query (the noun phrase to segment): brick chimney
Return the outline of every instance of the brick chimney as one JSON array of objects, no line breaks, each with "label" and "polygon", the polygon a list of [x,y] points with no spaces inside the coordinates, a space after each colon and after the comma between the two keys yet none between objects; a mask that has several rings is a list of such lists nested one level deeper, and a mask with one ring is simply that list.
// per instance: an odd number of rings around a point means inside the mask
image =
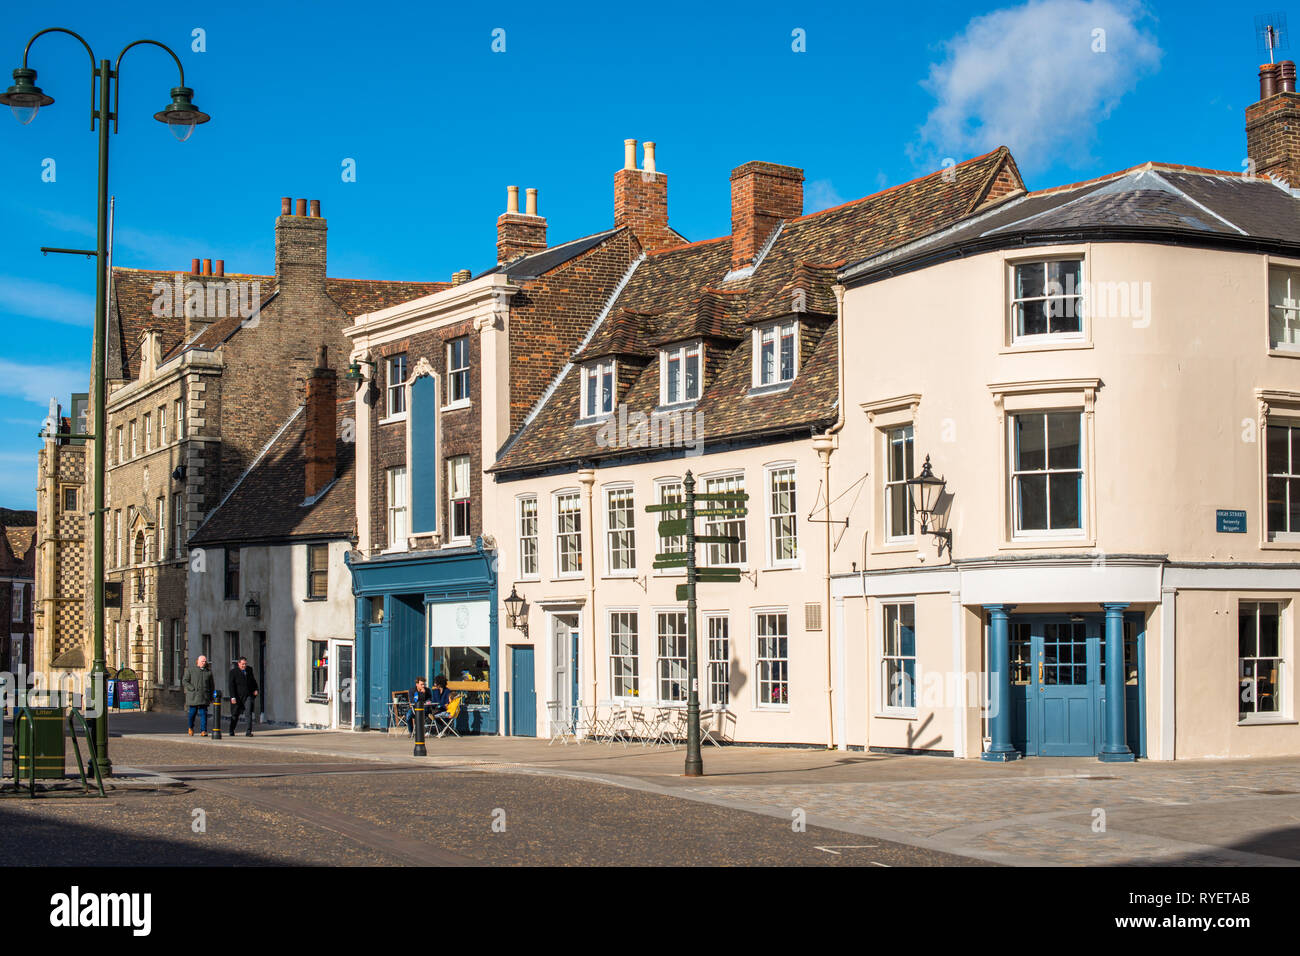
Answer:
[{"label": "brick chimney", "polygon": [[783,221],[799,217],[803,212],[803,169],[758,161],[751,161],[735,169],[731,174],[732,270],[740,269],[751,265],[776,227]]},{"label": "brick chimney", "polygon": [[312,200],[309,215],[307,199],[297,199],[295,213],[290,213],[292,200],[287,197],[281,199],[281,215],[276,219],[275,234],[275,265],[281,294],[302,293],[320,295],[325,294],[327,221],[320,216],[319,200]]},{"label": "brick chimney", "polygon": [[329,367],[327,346],[321,344],[316,367],[309,374],[306,385],[305,490],[306,498],[313,498],[335,478],[337,466],[336,447],[336,414],[337,372]]},{"label": "brick chimney", "polygon": [[525,214],[519,212],[518,186],[508,186],[507,210],[497,220],[498,238],[497,242],[498,264],[507,262],[519,256],[540,251],[546,248],[547,221],[537,214],[537,191],[534,187],[527,190],[527,202]]},{"label": "brick chimney", "polygon": [[638,170],[636,163],[636,139],[624,140],[625,155],[624,166],[615,173],[615,227],[629,226],[645,251],[650,252],[682,244],[683,240],[668,227],[667,192],[667,176],[657,171],[655,163],[655,142],[643,143],[643,166]]},{"label": "brick chimney", "polygon": [[1254,164],[1255,175],[1272,176],[1285,181],[1291,188],[1300,188],[1300,93],[1296,93],[1296,67],[1293,61],[1262,65],[1259,70],[1260,100],[1246,108],[1247,153]]}]

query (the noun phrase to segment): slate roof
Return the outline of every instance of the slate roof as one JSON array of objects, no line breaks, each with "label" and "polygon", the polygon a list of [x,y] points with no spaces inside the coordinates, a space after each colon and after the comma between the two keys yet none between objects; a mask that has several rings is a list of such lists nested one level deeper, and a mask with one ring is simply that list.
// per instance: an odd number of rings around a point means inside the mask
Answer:
[{"label": "slate roof", "polygon": [[337,477],[311,505],[305,505],[306,419],[304,406],[299,406],[226,497],[191,537],[190,544],[196,546],[287,542],[307,538],[321,539],[351,537],[355,528],[355,441],[343,441],[344,421],[354,415],[354,401],[338,402]]},{"label": "slate roof", "polygon": [[7,525],[0,528],[0,574],[18,577],[30,577],[34,576],[35,556],[33,546],[36,530],[35,526],[13,526]]},{"label": "slate roof", "polygon": [[625,227],[619,227],[614,229],[576,239],[527,255],[515,259],[505,264],[499,264],[478,274],[474,279],[493,274],[504,274],[510,279],[525,280],[539,277],[599,245]]},{"label": "slate roof", "polygon": [[1141,239],[1197,245],[1243,245],[1256,249],[1295,250],[1300,247],[1300,191],[1290,190],[1266,178],[1247,178],[1242,174],[1166,164],[1149,163],[1090,181],[1028,193],[952,228],[853,264],[842,272],[847,282],[891,275],[975,251],[1093,239]]},{"label": "slate roof", "polygon": [[[732,272],[730,236],[670,248],[647,255],[572,358],[576,364],[612,354],[620,360],[618,402],[649,416],[659,404],[659,345],[699,338],[705,341],[705,370],[702,395],[695,406],[705,442],[744,440],[823,427],[837,416],[837,341],[833,284],[841,266],[959,222],[985,203],[995,182],[1010,183],[1013,190],[1024,190],[1010,152],[1003,147],[959,165],[834,208],[803,216],[781,225],[753,271]],[[541,470],[627,453],[602,445],[600,428],[580,424],[580,376],[573,363],[562,371],[552,392],[519,431],[491,471],[501,473]],[[794,314],[801,316],[801,363],[794,382],[784,390],[751,394],[752,347],[747,325]]]}]

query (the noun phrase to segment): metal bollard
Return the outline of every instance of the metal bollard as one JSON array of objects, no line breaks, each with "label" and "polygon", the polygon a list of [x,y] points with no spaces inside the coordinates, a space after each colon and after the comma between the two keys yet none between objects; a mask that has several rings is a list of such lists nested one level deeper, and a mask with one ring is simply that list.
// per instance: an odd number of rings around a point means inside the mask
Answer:
[{"label": "metal bollard", "polygon": [[217,740],[222,739],[221,728],[221,696],[219,688],[214,688],[214,694],[213,698],[215,717],[211,735],[212,739]]},{"label": "metal bollard", "polygon": [[425,744],[424,709],[420,704],[411,709],[412,719],[414,720],[415,742],[413,756],[426,756],[427,752]]}]

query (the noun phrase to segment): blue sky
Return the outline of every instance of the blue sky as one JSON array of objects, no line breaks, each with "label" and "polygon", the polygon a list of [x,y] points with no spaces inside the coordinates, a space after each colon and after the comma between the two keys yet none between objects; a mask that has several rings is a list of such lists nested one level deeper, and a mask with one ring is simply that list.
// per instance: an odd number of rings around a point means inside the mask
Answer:
[{"label": "blue sky", "polygon": [[[0,87],[7,86],[27,38],[46,26],[66,26],[83,34],[103,59],[139,37],[161,40],[181,53],[196,103],[214,118],[183,145],[152,119],[176,81],[174,65],[161,50],[136,47],[122,63],[121,130],[112,141],[111,191],[117,198],[116,265],[185,270],[193,257],[225,258],[228,272],[272,272],[273,224],[281,196],[319,198],[330,225],[331,276],[432,280],[494,263],[495,224],[509,184],[536,187],[553,243],[611,225],[613,172],[621,166],[624,137],[658,142],[658,168],[669,175],[669,222],[692,240],[729,232],[729,170],[753,158],[803,167],[809,211],[870,193],[1003,144],[1010,146],[1031,189],[1075,181],[1151,159],[1238,170],[1245,157],[1243,109],[1257,97],[1254,6],[1237,13],[1220,3],[1053,0],[1013,4],[927,3],[567,4],[359,4],[337,0],[186,5],[139,0],[129,5],[66,1],[17,7],[0,22]],[[55,102],[26,127],[0,114],[0,506],[34,507],[36,435],[49,398],[87,388],[94,279],[90,260],[39,254],[40,245],[86,247],[94,243],[96,138],[89,130],[89,59],[74,39],[51,34],[36,43],[29,64]],[[355,183],[340,175],[347,158],[356,161]],[[492,50],[496,30],[504,30],[504,53]]]}]

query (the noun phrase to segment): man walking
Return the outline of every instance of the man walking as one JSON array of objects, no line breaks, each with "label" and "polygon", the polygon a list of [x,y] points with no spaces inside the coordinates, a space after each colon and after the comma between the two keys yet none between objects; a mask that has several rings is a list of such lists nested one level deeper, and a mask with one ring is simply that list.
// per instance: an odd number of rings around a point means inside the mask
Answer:
[{"label": "man walking", "polygon": [[186,666],[182,679],[182,684],[188,709],[188,735],[193,736],[196,715],[200,717],[200,736],[207,737],[208,709],[214,695],[214,678],[206,656],[200,654],[195,665]]},{"label": "man walking", "polygon": [[258,695],[258,685],[253,672],[248,666],[247,657],[241,657],[229,674],[229,681],[232,709],[230,719],[230,736],[234,735],[241,715],[247,708],[248,716],[248,728],[245,736],[252,736],[255,699]]}]

